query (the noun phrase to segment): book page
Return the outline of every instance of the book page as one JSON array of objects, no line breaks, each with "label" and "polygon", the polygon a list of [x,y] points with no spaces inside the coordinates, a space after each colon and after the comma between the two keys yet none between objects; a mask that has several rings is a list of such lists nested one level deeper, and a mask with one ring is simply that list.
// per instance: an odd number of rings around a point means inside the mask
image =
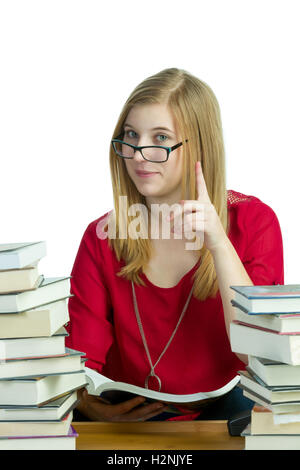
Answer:
[{"label": "book page", "polygon": [[89,383],[88,387],[87,388],[88,393],[94,395],[100,395],[96,391],[98,387],[104,383],[110,382],[114,382],[112,380],[102,375],[96,371],[87,367],[84,367],[85,373],[86,371],[86,376]]}]

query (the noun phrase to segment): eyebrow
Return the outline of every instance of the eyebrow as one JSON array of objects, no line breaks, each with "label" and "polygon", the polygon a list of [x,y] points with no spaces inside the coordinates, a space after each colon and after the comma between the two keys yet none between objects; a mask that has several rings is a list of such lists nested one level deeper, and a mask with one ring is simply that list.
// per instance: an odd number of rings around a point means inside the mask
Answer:
[{"label": "eyebrow", "polygon": [[[162,126],[158,126],[156,127],[155,127],[151,129],[152,131],[157,130],[164,130],[174,134],[175,136],[175,132],[166,127]],[[132,124],[126,123],[125,122],[124,127],[127,126],[132,128],[133,130],[134,128],[134,126],[130,125]]]}]

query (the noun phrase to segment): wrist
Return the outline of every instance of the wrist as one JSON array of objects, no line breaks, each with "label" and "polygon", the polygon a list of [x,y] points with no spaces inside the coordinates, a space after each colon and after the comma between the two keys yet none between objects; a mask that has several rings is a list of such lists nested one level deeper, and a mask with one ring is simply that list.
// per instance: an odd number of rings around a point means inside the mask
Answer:
[{"label": "wrist", "polygon": [[86,389],[81,389],[77,391],[77,396],[79,400],[79,402],[76,406],[76,408],[78,411],[86,416],[87,406],[86,393]]},{"label": "wrist", "polygon": [[80,390],[79,398],[80,400],[79,404],[76,407],[80,413],[84,415],[88,420],[92,420],[93,421],[97,420],[97,414],[94,409],[94,407],[95,397],[91,395],[90,396],[85,388]]}]

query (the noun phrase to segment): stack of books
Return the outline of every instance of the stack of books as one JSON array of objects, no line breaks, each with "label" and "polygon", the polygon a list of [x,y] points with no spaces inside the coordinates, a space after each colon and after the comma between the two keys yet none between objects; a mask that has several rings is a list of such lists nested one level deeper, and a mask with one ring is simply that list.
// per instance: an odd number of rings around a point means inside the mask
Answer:
[{"label": "stack of books", "polygon": [[70,276],[64,277],[46,278],[39,273],[38,263],[46,254],[46,243],[42,241],[30,243],[12,243],[0,245],[0,450],[57,449],[75,449],[77,435],[72,425],[73,409],[78,403],[77,390],[86,385],[83,353],[65,347],[65,339],[67,332],[64,327],[69,319],[68,306],[67,302],[70,295]]},{"label": "stack of books", "polygon": [[231,323],[230,330],[231,351],[248,355],[248,364],[245,371],[240,371],[240,386],[243,390],[243,394],[255,402],[251,414],[251,422],[242,433],[245,438],[245,449],[267,449],[300,450],[300,285],[245,286],[230,286],[234,291],[234,298],[230,301],[236,310],[236,320]]}]

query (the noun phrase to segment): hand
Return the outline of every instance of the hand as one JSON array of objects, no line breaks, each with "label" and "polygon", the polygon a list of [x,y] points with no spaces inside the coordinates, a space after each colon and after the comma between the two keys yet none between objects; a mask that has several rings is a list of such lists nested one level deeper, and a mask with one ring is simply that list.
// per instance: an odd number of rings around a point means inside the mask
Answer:
[{"label": "hand", "polygon": [[219,217],[213,205],[210,200],[207,189],[202,170],[201,163],[197,160],[195,167],[196,176],[197,200],[186,200],[180,201],[182,209],[176,208],[170,218],[170,220],[174,219],[174,233],[182,234],[192,239],[192,235],[200,238],[208,250],[212,251],[225,242],[227,238],[227,236]]},{"label": "hand", "polygon": [[80,403],[77,407],[79,411],[93,421],[125,422],[144,421],[163,412],[167,409],[167,406],[161,403],[157,402],[146,405],[143,405],[145,398],[140,396],[135,397],[122,403],[114,405],[110,404],[96,396],[88,394],[86,389],[82,389],[77,393],[80,399]]}]

